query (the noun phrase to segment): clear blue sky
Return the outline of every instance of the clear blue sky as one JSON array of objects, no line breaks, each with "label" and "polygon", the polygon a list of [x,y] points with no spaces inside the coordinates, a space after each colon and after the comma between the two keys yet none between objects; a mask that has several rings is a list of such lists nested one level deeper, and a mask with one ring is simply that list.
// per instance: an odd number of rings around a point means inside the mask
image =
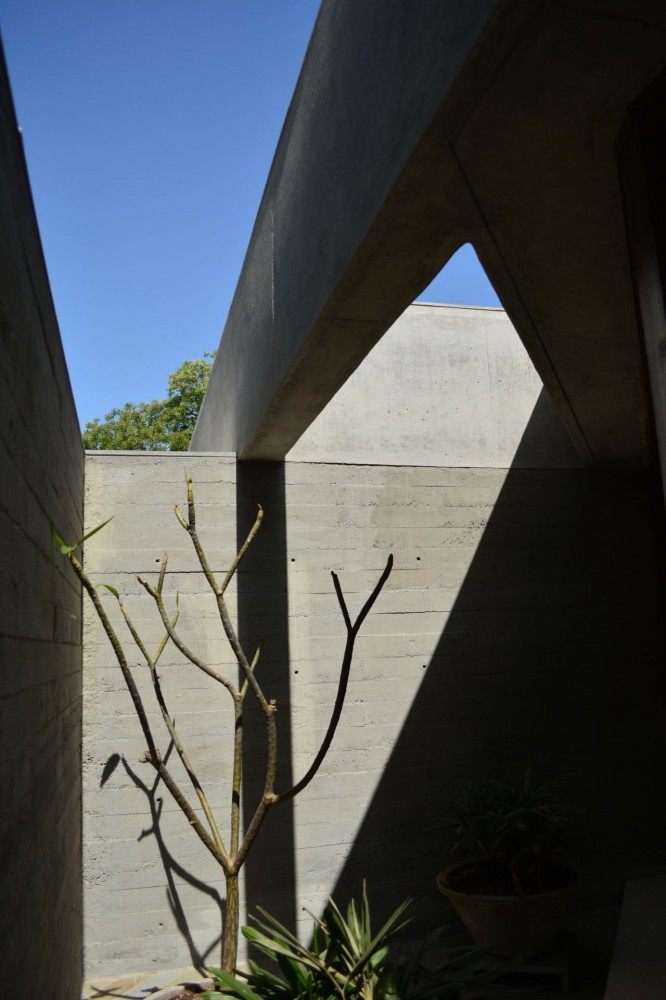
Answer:
[{"label": "clear blue sky", "polygon": [[[0,0],[3,38],[55,303],[81,423],[122,403],[164,396],[167,375],[184,360],[217,348],[273,153],[317,13],[317,0]],[[424,300],[494,305],[498,302],[472,252],[465,247],[423,295]]]}]

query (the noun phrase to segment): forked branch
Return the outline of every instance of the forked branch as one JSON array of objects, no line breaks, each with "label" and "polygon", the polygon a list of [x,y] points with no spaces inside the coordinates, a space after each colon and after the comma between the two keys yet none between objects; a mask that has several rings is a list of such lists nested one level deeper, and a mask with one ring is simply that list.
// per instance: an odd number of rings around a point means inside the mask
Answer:
[{"label": "forked branch", "polygon": [[[167,731],[188,775],[210,828],[210,834],[173,778],[158,751],[139,692],[131,672],[121,643],[101,603],[98,592],[73,554],[74,549],[97,530],[70,546],[57,539],[91,599],[113,648],[135,707],[148,747],[147,760],[152,764],[199,837],[224,870],[227,887],[227,902],[223,943],[222,965],[228,971],[233,971],[236,960],[239,918],[238,874],[271,807],[294,797],[310,783],[318,771],[333,741],[345,701],[356,639],[363,624],[380,594],[391,572],[394,558],[390,555],[378,581],[353,623],[337,575],[332,573],[333,583],[347,632],[336,697],[329,723],[318,752],[302,779],[290,788],[280,793],[275,791],[278,750],[275,700],[266,697],[255,675],[261,652],[261,644],[250,661],[247,657],[231,619],[224,594],[263,521],[263,509],[259,507],[252,527],[220,583],[211,567],[196,528],[196,514],[192,480],[187,477],[187,519],[177,506],[175,512],[180,524],[190,535],[202,571],[214,594],[222,627],[239,667],[239,681],[235,684],[216,670],[187,646],[176,630],[178,619],[178,597],[174,615],[170,616],[164,604],[163,591],[167,568],[167,555],[163,557],[155,587],[139,576],[139,582],[154,600],[166,632],[152,656],[115,588],[104,584],[116,597],[128,628],[149,669],[155,694]],[[196,667],[227,689],[234,701],[234,728],[229,851],[225,846],[213,811],[183,745],[166,703],[156,665],[169,641]],[[266,722],[267,756],[264,789],[258,805],[240,841],[240,796],[243,773],[243,714],[245,698],[250,690],[256,698]]]},{"label": "forked branch", "polygon": [[166,572],[167,560],[167,555],[165,554],[162,561],[162,567],[160,571],[160,580],[157,587],[153,588],[143,577],[137,577],[138,581],[155,601],[157,607],[168,636],[183,655],[202,671],[222,685],[235,697],[237,692],[234,686],[225,676],[221,674],[190,650],[177,633],[173,624],[170,620],[163,601],[162,592],[163,573]]},{"label": "forked branch", "polygon": [[245,679],[257,698],[262,710],[267,718],[275,713],[274,703],[267,700],[262,691],[234,629],[224,598],[224,592],[235,573],[242,559],[263,523],[263,509],[258,504],[258,512],[254,523],[243,545],[234,558],[222,584],[218,584],[198,535],[196,527],[196,513],[192,479],[188,476],[186,480],[188,516],[186,521],[177,505],[174,509],[180,524],[189,534],[203,572],[215,596],[219,614],[227,639]]},{"label": "forked branch", "polygon": [[[229,857],[207,797],[185,750],[165,702],[157,669],[157,664],[166,646],[170,634],[166,632],[152,658],[131,619],[124,603],[119,599],[120,609],[135,643],[144,657],[149,668],[157,702],[161,711],[162,717],[173,744],[191,781],[207,820],[216,846],[224,860],[224,864],[229,865]],[[178,607],[170,624],[174,629],[178,619],[179,612]],[[163,580],[161,575],[160,588]]]},{"label": "forked branch", "polygon": [[179,786],[168,770],[156,746],[141,697],[131,672],[121,643],[102,604],[97,590],[90,580],[76,556],[70,551],[66,554],[74,571],[90,598],[114,651],[133,702],[148,747],[146,762],[151,763],[186,816],[193,829],[210,852],[218,861],[226,872],[228,865],[228,858],[220,850],[196,815]]},{"label": "forked branch", "polygon": [[390,553],[385,567],[374,589],[364,605],[355,622],[352,624],[337,574],[332,572],[332,578],[347,630],[347,638],[344,651],[336,698],[328,728],[319,750],[310,767],[302,779],[291,788],[277,795],[275,801],[280,802],[294,797],[308,785],[317,773],[330,747],[337,728],[344,704],[353,656],[355,640],[364,621],[378,597],[391,572],[393,564],[393,557]]}]

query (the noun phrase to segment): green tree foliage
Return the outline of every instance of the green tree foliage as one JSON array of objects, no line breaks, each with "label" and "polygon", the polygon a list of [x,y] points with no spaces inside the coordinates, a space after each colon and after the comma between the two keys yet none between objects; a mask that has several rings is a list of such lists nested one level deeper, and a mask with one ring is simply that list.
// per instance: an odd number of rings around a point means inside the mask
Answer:
[{"label": "green tree foliage", "polygon": [[187,360],[169,376],[166,399],[137,403],[128,403],[107,413],[103,420],[95,418],[87,423],[83,435],[84,447],[89,450],[135,450],[184,451],[188,449],[193,431],[209,378],[214,354],[205,353],[204,359]]}]

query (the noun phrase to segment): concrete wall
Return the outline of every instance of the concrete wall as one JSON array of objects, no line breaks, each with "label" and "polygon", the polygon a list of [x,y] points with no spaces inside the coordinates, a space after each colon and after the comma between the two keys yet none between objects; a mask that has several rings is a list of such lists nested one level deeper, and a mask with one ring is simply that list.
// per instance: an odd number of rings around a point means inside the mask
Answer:
[{"label": "concrete wall", "polygon": [[63,558],[52,549],[50,521],[69,538],[79,537],[82,523],[84,455],[32,204],[27,175],[4,67],[0,65],[0,533],[1,542],[0,627],[0,762],[2,866],[0,870],[0,963],[5,984],[26,984],[33,995],[73,1000],[81,993],[81,805],[80,788],[81,686],[80,593]]},{"label": "concrete wall", "polygon": [[[90,975],[189,965],[220,933],[219,895],[224,896],[219,871],[163,788],[153,794],[153,809],[163,799],[156,837],[151,809],[152,768],[139,762],[145,749],[139,725],[112,650],[87,600],[84,604],[84,733],[83,737],[85,969]],[[174,518],[173,505],[184,501],[184,474],[189,469],[195,478],[203,538],[211,547],[211,562],[216,572],[227,566],[235,545],[235,461],[233,456],[211,458],[187,455],[88,453],[86,463],[86,520],[96,524],[113,514],[115,518],[86,548],[86,569],[94,579],[111,582],[127,596],[127,605],[150,648],[156,646],[163,632],[155,606],[136,581],[137,572],[152,578],[164,550],[169,550],[174,575],[168,577],[166,590],[171,596],[180,591],[182,633],[216,665],[229,667],[233,661],[215,627],[213,601],[199,572],[189,538]],[[210,789],[213,806],[226,808],[230,758],[229,709],[222,690],[168,648],[161,662],[165,695],[203,783]],[[138,684],[146,697],[162,750],[168,748],[146,669],[121,620],[120,634],[129,637],[127,647]],[[193,945],[190,951],[170,907],[169,896],[176,907],[178,897],[184,909]],[[104,764],[113,753],[122,753],[127,761],[101,786]],[[119,617],[112,596],[103,598],[115,622]],[[175,760],[173,770],[189,793],[188,780]],[[220,958],[213,948],[207,960]]]},{"label": "concrete wall", "polygon": [[515,457],[526,427],[530,424],[530,447],[521,449],[517,460],[535,467],[576,467],[582,464],[518,335],[503,310],[414,303],[397,320],[287,454],[287,460],[458,467],[510,467]]},{"label": "concrete wall", "polygon": [[[281,787],[304,772],[318,744],[332,705],[344,634],[328,571],[338,569],[352,612],[365,600],[390,550],[395,556],[394,574],[362,632],[340,729],[319,776],[293,806],[274,811],[248,864],[244,888],[249,905],[262,904],[289,922],[302,922],[302,905],[316,910],[331,890],[345,897],[367,875],[379,911],[395,905],[409,891],[443,918],[449,915],[432,890],[434,873],[448,860],[448,845],[434,825],[463,780],[488,776],[516,779],[528,765],[561,783],[562,792],[584,807],[577,855],[587,878],[586,906],[611,899],[627,876],[652,870],[663,862],[663,806],[655,791],[666,746],[660,706],[663,702],[663,646],[655,562],[655,521],[650,480],[595,475],[580,469],[526,469],[531,438],[528,424],[513,469],[430,468],[321,463],[239,464],[230,456],[91,453],[87,458],[86,517],[90,526],[113,513],[114,521],[88,544],[85,563],[92,576],[119,586],[152,645],[160,636],[155,609],[132,575],[155,572],[164,547],[172,554],[167,593],[181,593],[182,633],[216,665],[232,668],[212,602],[198,576],[187,536],[174,520],[172,505],[183,500],[185,469],[197,483],[200,530],[216,571],[223,571],[259,500],[266,508],[266,525],[243,566],[231,603],[247,648],[264,638],[261,678],[279,706]],[[85,607],[85,864],[87,972],[98,975],[217,959],[224,883],[164,789],[152,793],[138,725],[108,644]],[[161,669],[166,696],[215,805],[221,806],[229,776],[229,714],[222,691],[169,651]],[[258,796],[263,766],[263,727],[254,714],[248,714],[248,775],[243,803],[246,815]],[[127,758],[100,788],[105,762],[116,752]],[[146,687],[146,670],[133,654],[136,679]]]}]

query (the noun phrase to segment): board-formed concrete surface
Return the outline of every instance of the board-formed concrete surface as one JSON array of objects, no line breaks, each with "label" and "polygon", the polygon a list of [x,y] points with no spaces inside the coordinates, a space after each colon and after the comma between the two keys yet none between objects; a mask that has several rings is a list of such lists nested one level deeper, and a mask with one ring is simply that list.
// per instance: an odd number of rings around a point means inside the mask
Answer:
[{"label": "board-formed concrete surface", "polygon": [[[516,459],[526,468],[575,467],[582,463],[516,331],[503,310],[414,303],[397,320],[287,454],[287,460],[434,466],[510,467]],[[523,438],[527,424],[531,428],[529,445]]]},{"label": "board-formed concrete surface", "polygon": [[70,540],[80,537],[83,517],[83,448],[50,292],[23,154],[4,65],[0,65],[0,722],[0,837],[2,861],[0,872],[0,965],[6,993],[24,983],[33,995],[69,1000],[80,997],[81,969],[81,655],[80,588],[51,540],[51,523]]},{"label": "board-formed concrete surface", "polygon": [[604,1000],[654,1000],[658,997],[666,996],[666,874],[656,877],[630,880],[626,885]]},{"label": "board-formed concrete surface", "polygon": [[[663,760],[661,619],[656,598],[651,484],[639,477],[609,477],[582,470],[431,468],[315,463],[235,463],[233,456],[88,453],[85,514],[90,527],[114,513],[114,520],[86,547],[86,566],[93,578],[119,586],[152,646],[161,634],[156,610],[133,576],[155,573],[164,548],[172,554],[166,588],[171,600],[180,592],[183,635],[216,665],[232,666],[212,601],[201,581],[187,535],[173,518],[173,503],[182,503],[186,469],[196,484],[199,529],[216,570],[224,571],[260,500],[266,510],[266,524],[241,569],[231,603],[247,648],[264,639],[261,674],[266,691],[277,698],[281,748],[279,788],[304,773],[324,731],[334,698],[344,632],[329,573],[337,569],[352,612],[363,602],[392,550],[396,568],[360,636],[341,726],[321,772],[290,810],[275,810],[250,857],[244,881],[245,910],[260,904],[305,932],[309,919],[301,907],[317,911],[331,891],[344,901],[367,876],[378,919],[411,893],[435,921],[449,917],[434,890],[434,874],[447,862],[449,846],[437,824],[464,780],[489,776],[517,779],[527,763],[584,808],[579,862],[586,874],[585,904],[603,905],[616,895],[627,873],[652,871],[662,858],[662,804],[652,793]],[[147,971],[218,959],[224,888],[220,873],[163,788],[150,800],[151,768],[139,762],[144,748],[133,709],[107,641],[86,604],[84,752],[86,971],[89,976]],[[161,671],[165,695],[213,803],[221,807],[229,774],[229,713],[219,688],[168,650]],[[248,773],[243,809],[251,809],[262,781],[264,734],[262,721],[247,711]],[[100,786],[105,763],[116,752],[127,760]],[[147,670],[135,653],[130,657],[137,681],[147,690]]]},{"label": "board-formed concrete surface", "polygon": [[[377,218],[426,129],[499,3],[495,0],[450,4],[435,0],[363,0],[323,0],[270,171],[231,308],[193,443],[197,450],[232,450],[247,458],[281,458],[377,340],[464,240],[459,238],[471,202],[448,162],[439,173],[440,194],[431,191],[428,206],[405,212],[401,231],[388,236],[377,228]],[[438,245],[420,255],[418,288],[403,258],[418,246],[421,232]],[[457,227],[441,225],[441,195],[448,205],[447,220],[456,217]],[[370,233],[373,247],[366,261],[362,247]],[[366,299],[359,304],[349,300],[356,292]],[[374,281],[372,270],[381,272],[381,282]]]},{"label": "board-formed concrete surface", "polygon": [[666,63],[666,11],[660,0],[545,0],[539,3],[423,0],[324,0],[277,148],[193,440],[195,450],[229,449],[248,459],[281,459],[376,343],[464,242],[472,243],[585,462],[611,468],[642,469],[650,464],[644,366],[637,324],[617,160],[618,145],[630,106]]}]

